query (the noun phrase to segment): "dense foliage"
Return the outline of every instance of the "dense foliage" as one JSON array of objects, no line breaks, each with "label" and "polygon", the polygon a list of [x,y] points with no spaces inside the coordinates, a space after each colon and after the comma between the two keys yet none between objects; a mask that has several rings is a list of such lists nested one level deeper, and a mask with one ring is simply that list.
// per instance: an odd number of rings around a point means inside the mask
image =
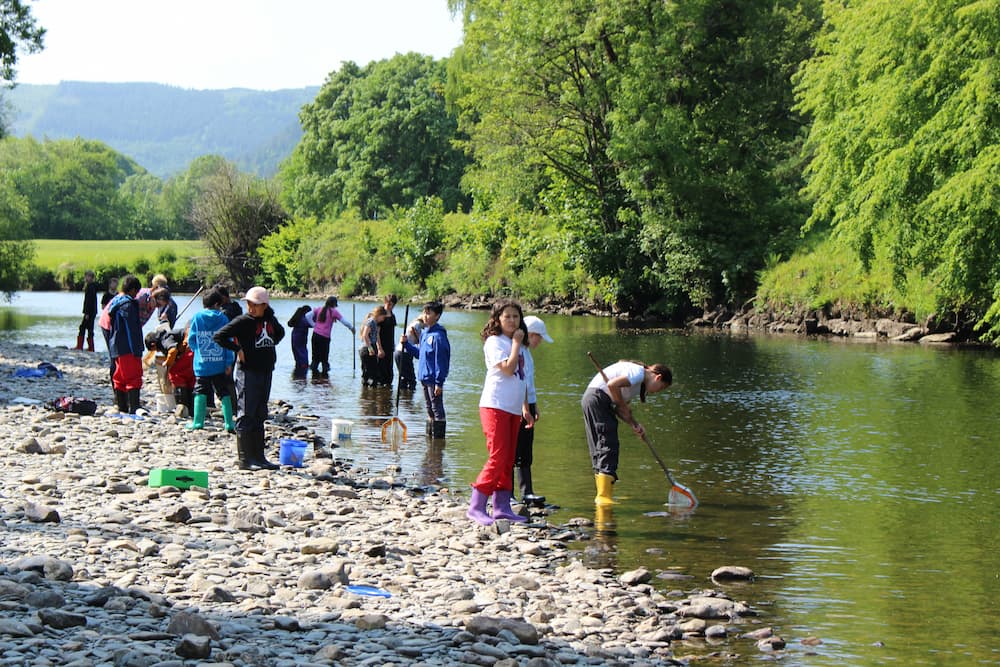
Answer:
[{"label": "dense foliage", "polygon": [[465,42],[444,62],[410,53],[364,66],[346,62],[301,110],[302,136],[274,184],[243,175],[213,150],[164,183],[99,141],[8,139],[0,145],[0,240],[23,244],[19,234],[98,238],[189,237],[196,228],[241,286],[258,279],[285,290],[495,295],[596,300],[623,311],[681,316],[712,307],[825,308],[846,303],[881,313],[915,313],[977,323],[989,338],[1000,334],[1000,0],[686,0],[682,3],[638,0],[450,0],[464,20]]},{"label": "dense foliage", "polygon": [[587,271],[603,284],[605,299],[629,310],[643,310],[659,299],[666,310],[746,299],[753,294],[755,275],[771,252],[788,252],[804,212],[795,194],[800,184],[788,165],[797,154],[801,123],[791,107],[791,74],[806,55],[818,13],[811,3],[698,0],[677,4],[646,0],[556,0],[542,4],[528,0],[470,0],[460,4],[466,16],[465,44],[452,66],[454,95],[475,161],[466,181],[481,207],[512,203],[556,217]]},{"label": "dense foliage", "polygon": [[385,218],[394,207],[409,207],[424,196],[438,196],[451,211],[467,203],[458,186],[466,163],[461,153],[450,144],[455,139],[456,121],[446,110],[444,98],[445,66],[429,57],[411,53],[359,67],[350,61],[330,76],[313,102],[305,106],[300,114],[304,135],[281,173],[285,201],[295,214],[332,218],[347,210],[356,210],[364,218]]},{"label": "dense foliage", "polygon": [[[45,31],[42,27],[38,26],[35,19],[31,14],[29,5],[23,0],[0,0],[0,79],[7,82],[15,81],[18,51],[23,50],[29,53],[33,53],[42,50]],[[0,137],[4,136],[0,131]]]},{"label": "dense foliage", "polygon": [[847,4],[827,3],[826,27],[818,45],[818,56],[805,64],[799,80],[800,107],[813,117],[809,140],[808,192],[815,201],[810,225],[832,229],[837,238],[855,250],[867,270],[881,262],[900,286],[913,272],[937,285],[938,308],[987,316],[983,322],[995,337],[1000,335],[1000,153],[1000,1],[942,2],[934,0],[860,0]]}]

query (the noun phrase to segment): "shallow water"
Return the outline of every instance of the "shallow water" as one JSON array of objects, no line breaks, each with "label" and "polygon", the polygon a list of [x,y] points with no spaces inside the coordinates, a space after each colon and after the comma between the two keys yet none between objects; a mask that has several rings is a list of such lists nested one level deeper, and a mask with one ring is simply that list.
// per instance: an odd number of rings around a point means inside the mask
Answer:
[{"label": "shallow water", "polygon": [[[558,524],[580,516],[600,521],[595,539],[579,544],[589,564],[624,571],[644,566],[659,574],[654,585],[666,590],[713,586],[707,575],[720,564],[746,565],[757,573],[756,582],[725,588],[763,612],[760,620],[788,640],[785,662],[815,665],[877,665],[1000,664],[1000,624],[992,611],[1000,588],[1000,460],[998,456],[1000,365],[994,353],[919,346],[763,337],[743,339],[622,328],[609,319],[544,316],[555,342],[535,352],[541,416],[536,437],[534,473],[536,490],[561,507],[550,519]],[[272,397],[289,400],[300,414],[316,414],[325,434],[333,417],[353,422],[353,438],[341,442],[337,454],[373,471],[396,470],[409,481],[467,487],[486,458],[476,408],[484,374],[479,332],[487,316],[484,312],[446,310],[442,319],[453,345],[453,369],[445,393],[449,433],[444,446],[430,446],[424,437],[421,396],[400,395],[398,414],[410,430],[408,440],[396,450],[380,442],[380,427],[396,411],[394,392],[361,388],[352,335],[343,327],[334,327],[330,379],[292,378],[289,343],[281,344]],[[702,503],[694,512],[678,515],[664,506],[669,483],[643,443],[625,434],[616,505],[607,515],[594,516],[593,487],[578,400],[594,372],[586,351],[607,363],[621,357],[666,362],[674,368],[675,385],[634,409],[659,454]],[[23,293],[11,304],[0,304],[0,339],[56,345],[73,344],[82,300],[80,293]],[[739,664],[774,659],[746,641],[725,647],[743,653]],[[340,311],[359,324],[372,304],[345,302]],[[283,322],[302,301],[278,300],[273,305]],[[812,635],[824,643],[811,648],[799,642]]]}]

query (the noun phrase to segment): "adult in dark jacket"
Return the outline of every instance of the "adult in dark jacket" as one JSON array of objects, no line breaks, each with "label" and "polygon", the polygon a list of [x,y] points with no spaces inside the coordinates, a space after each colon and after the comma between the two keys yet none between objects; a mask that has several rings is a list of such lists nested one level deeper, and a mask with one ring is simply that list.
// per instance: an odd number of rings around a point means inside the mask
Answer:
[{"label": "adult in dark jacket", "polygon": [[84,338],[86,334],[87,351],[94,352],[94,334],[95,322],[98,311],[98,297],[99,287],[95,281],[95,273],[89,269],[85,274],[85,282],[83,308],[83,317],[78,332],[75,350],[83,350]]},{"label": "adult in dark jacket", "polygon": [[108,306],[110,324],[109,345],[109,352],[115,366],[112,382],[117,406],[121,412],[134,414],[139,407],[139,396],[142,385],[142,358],[144,347],[138,302],[134,299],[142,286],[137,277],[130,274],[121,279],[121,292],[112,299]]},{"label": "adult in dark jacket", "polygon": [[212,336],[221,347],[235,351],[237,361],[234,373],[237,399],[236,435],[239,467],[243,469],[275,469],[279,466],[268,461],[265,455],[265,435],[264,424],[268,416],[268,403],[271,387],[273,370],[276,362],[276,347],[286,333],[269,305],[269,295],[265,288],[256,285],[248,290],[244,298],[247,303],[247,313],[239,316],[225,325]]}]

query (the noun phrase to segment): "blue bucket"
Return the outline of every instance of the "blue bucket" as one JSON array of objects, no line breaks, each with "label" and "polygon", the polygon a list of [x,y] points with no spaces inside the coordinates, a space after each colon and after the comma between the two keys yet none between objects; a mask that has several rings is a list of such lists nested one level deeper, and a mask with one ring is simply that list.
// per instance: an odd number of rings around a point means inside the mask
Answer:
[{"label": "blue bucket", "polygon": [[281,439],[279,442],[279,460],[280,464],[298,468],[302,467],[307,447],[307,442],[291,439]]}]

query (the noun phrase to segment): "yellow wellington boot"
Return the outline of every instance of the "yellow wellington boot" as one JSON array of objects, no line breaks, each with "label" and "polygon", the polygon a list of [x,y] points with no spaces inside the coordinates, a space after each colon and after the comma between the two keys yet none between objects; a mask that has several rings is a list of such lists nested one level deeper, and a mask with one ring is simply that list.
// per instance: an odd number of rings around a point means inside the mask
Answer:
[{"label": "yellow wellington boot", "polygon": [[612,485],[614,482],[614,476],[602,473],[596,473],[595,480],[597,490],[597,494],[595,498],[595,504],[600,505],[610,505],[615,503],[612,497]]}]

